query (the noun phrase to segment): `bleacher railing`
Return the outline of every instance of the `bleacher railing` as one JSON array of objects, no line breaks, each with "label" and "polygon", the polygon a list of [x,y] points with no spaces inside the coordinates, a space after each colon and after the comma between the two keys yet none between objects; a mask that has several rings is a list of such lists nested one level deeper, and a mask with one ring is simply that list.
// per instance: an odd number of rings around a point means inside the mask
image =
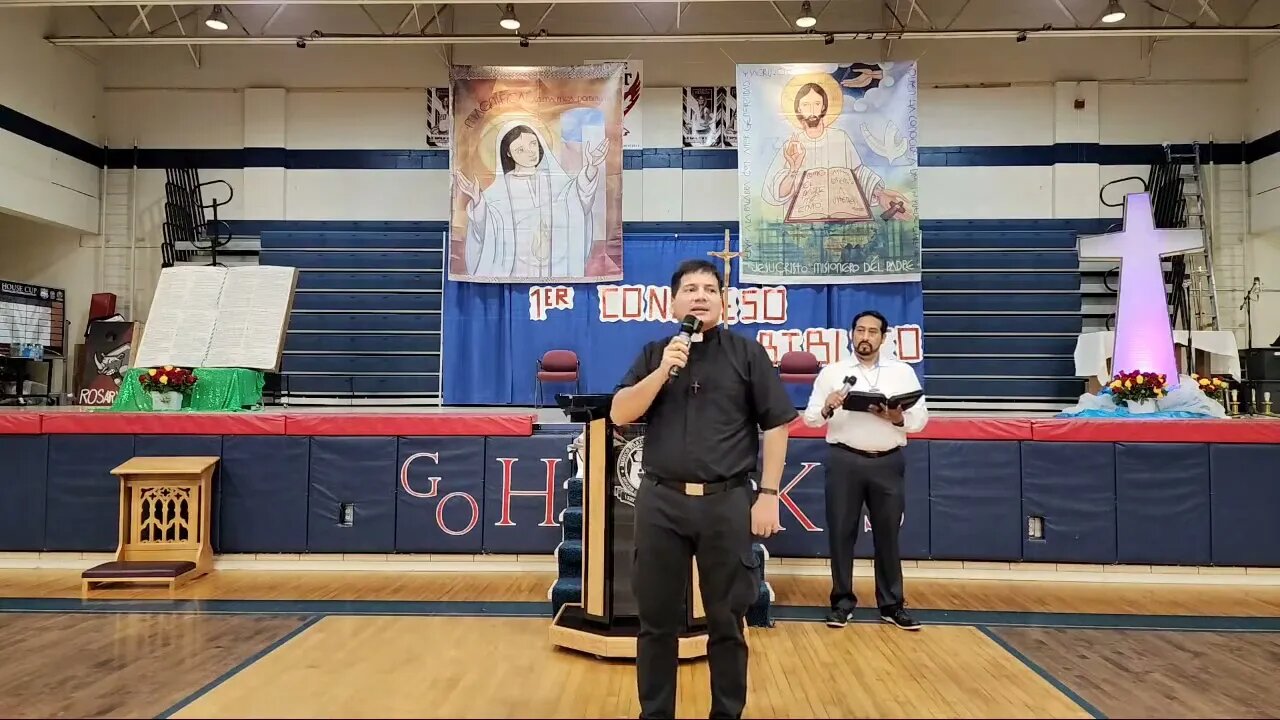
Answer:
[{"label": "bleacher railing", "polygon": [[[195,168],[170,168],[166,170],[165,195],[165,221],[162,228],[162,268],[193,261],[197,252],[209,252],[209,265],[218,265],[217,251],[231,240],[231,232],[226,222],[219,219],[219,208],[229,204],[234,195],[234,188],[225,180],[201,182]],[[217,184],[226,185],[227,197],[206,204],[203,199],[203,188]],[[208,210],[212,210],[212,219],[205,214]]]}]

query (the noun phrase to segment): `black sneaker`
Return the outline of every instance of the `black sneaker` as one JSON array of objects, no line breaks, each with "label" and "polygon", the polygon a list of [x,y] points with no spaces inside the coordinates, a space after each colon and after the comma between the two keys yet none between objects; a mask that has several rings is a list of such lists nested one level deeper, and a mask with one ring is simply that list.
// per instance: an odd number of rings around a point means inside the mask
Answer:
[{"label": "black sneaker", "polygon": [[892,624],[901,629],[915,631],[921,628],[920,622],[915,619],[903,608],[897,608],[891,612],[886,609],[881,611],[881,617],[882,621]]},{"label": "black sneaker", "polygon": [[826,626],[833,628],[841,628],[845,627],[847,623],[851,621],[854,614],[850,611],[842,610],[837,608],[830,611],[826,617]]}]

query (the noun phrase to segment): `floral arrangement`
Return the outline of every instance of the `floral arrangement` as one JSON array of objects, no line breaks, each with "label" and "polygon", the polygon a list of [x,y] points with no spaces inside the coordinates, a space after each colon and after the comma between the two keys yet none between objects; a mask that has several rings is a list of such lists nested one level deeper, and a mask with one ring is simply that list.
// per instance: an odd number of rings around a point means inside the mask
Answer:
[{"label": "floral arrangement", "polygon": [[1118,405],[1129,401],[1138,402],[1163,398],[1167,392],[1166,385],[1167,379],[1165,375],[1150,372],[1133,371],[1117,373],[1109,384],[1108,389]]},{"label": "floral arrangement", "polygon": [[1198,389],[1204,393],[1208,397],[1220,400],[1223,396],[1229,385],[1220,378],[1213,378],[1201,377],[1197,374],[1192,374],[1191,378],[1197,385]]},{"label": "floral arrangement", "polygon": [[151,392],[166,393],[171,392],[188,393],[196,383],[198,379],[192,370],[171,366],[165,366],[161,368],[152,368],[139,375],[139,381],[144,390]]}]

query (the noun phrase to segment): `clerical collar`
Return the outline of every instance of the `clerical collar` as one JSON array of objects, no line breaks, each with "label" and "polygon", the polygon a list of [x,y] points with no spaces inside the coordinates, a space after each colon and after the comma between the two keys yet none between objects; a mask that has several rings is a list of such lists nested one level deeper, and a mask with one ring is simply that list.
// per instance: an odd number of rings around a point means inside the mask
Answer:
[{"label": "clerical collar", "polygon": [[720,327],[719,322],[717,324],[691,336],[691,342],[702,342],[706,340],[714,339]]}]

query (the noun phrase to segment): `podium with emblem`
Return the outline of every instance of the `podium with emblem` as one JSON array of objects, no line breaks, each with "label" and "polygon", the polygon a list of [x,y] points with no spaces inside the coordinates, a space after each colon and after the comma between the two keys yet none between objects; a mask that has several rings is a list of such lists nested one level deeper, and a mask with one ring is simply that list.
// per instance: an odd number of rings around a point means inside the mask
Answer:
[{"label": "podium with emblem", "polygon": [[[563,563],[568,553],[580,547],[581,587],[578,602],[564,602],[555,614],[548,636],[554,645],[607,658],[635,658],[639,624],[632,582],[634,555],[634,500],[643,476],[642,463],[644,425],[635,423],[619,429],[609,419],[612,395],[561,395],[556,400],[571,421],[582,423],[585,429],[573,445],[576,471],[571,483],[581,483],[581,528],[579,546],[568,536],[569,518],[565,520],[566,540],[558,551]],[[679,641],[679,656],[684,659],[706,656],[707,635],[695,560],[686,596],[686,624]],[[570,487],[571,498],[577,493]]]}]

